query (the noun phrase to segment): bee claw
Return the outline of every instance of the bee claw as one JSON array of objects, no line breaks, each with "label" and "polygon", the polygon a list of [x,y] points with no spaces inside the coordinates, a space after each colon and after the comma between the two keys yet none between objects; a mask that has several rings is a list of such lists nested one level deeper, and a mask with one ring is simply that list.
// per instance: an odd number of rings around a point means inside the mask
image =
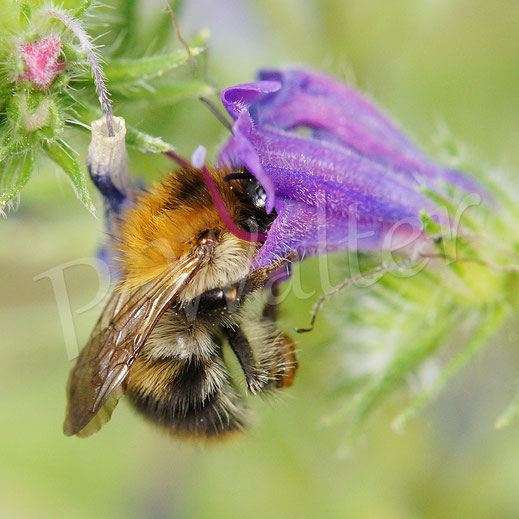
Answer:
[{"label": "bee claw", "polygon": [[255,374],[252,376],[247,378],[247,382],[248,390],[253,394],[255,394],[261,391],[264,387],[266,382],[261,374],[257,373],[259,374]]}]

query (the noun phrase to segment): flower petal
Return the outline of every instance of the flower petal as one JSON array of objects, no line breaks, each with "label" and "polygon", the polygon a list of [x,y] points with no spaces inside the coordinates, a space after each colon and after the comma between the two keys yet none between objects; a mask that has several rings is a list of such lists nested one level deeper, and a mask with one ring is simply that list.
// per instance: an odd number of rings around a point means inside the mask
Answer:
[{"label": "flower petal", "polygon": [[223,90],[221,96],[222,102],[232,117],[236,119],[244,108],[249,108],[256,101],[261,99],[267,94],[277,92],[282,86],[280,82],[264,80],[239,85]]},{"label": "flower petal", "polygon": [[387,221],[358,221],[354,215],[327,215],[322,209],[290,200],[280,200],[277,207],[278,215],[269,231],[267,240],[260,249],[252,265],[253,269],[267,266],[279,259],[285,258],[291,252],[296,252],[300,260],[306,256],[342,250],[356,251],[385,250],[393,251],[413,243],[422,237],[419,218],[413,217],[401,220],[394,225],[388,225]]},{"label": "flower petal", "polygon": [[[430,161],[374,106],[353,89],[320,73],[304,70],[262,71],[259,77],[265,80],[229,88],[222,93],[223,104],[234,119],[233,135],[220,154],[220,162],[234,167],[245,166],[261,183],[267,194],[268,210],[276,209],[277,217],[256,260],[256,266],[266,265],[290,251],[296,251],[301,255],[341,249],[369,250],[387,248],[387,237],[391,236],[393,250],[402,242],[401,237],[414,230],[423,236],[419,214],[424,209],[439,222],[447,223],[441,212],[428,197],[422,194],[420,187],[439,190],[441,182],[448,182],[465,190],[481,192],[481,187],[460,173],[449,170]],[[408,227],[406,232],[401,228],[394,232],[402,221]]]},{"label": "flower petal", "polygon": [[423,209],[434,215],[437,211],[431,201],[412,186],[402,183],[395,173],[379,163],[363,157],[352,150],[259,127],[252,128],[251,121],[245,124],[247,113],[242,111],[234,128],[234,136],[222,152],[221,159],[230,164],[242,164],[258,179],[265,189],[270,203],[275,195],[274,205],[278,215],[258,256],[256,266],[267,265],[279,257],[284,257],[289,250],[296,250],[300,255],[342,249],[352,249],[354,238],[351,234],[352,225],[369,238],[354,244],[361,250],[381,248],[387,232],[401,221],[407,221],[414,218],[415,226],[420,227],[419,213]]},{"label": "flower petal", "polygon": [[[439,165],[430,160],[411,142],[393,122],[362,95],[347,85],[319,72],[305,69],[288,69],[284,70],[266,69],[259,72],[260,79],[269,83],[277,83],[282,86],[275,95],[265,95],[261,98],[256,97],[250,111],[255,124],[290,131],[306,128],[311,130],[313,137],[325,142],[334,142],[354,149],[363,155],[387,165],[407,177],[414,177],[419,183],[431,188],[438,187],[438,181],[447,181],[467,191],[484,194],[481,186],[461,173]],[[235,103],[238,104],[236,97],[247,89],[247,85],[240,85],[240,90],[228,89],[227,97],[235,97]],[[258,92],[262,88],[255,82],[255,88]]]},{"label": "flower petal", "polygon": [[275,194],[274,186],[270,177],[263,169],[259,156],[252,142],[253,136],[252,122],[250,116],[245,109],[238,116],[233,128],[233,136],[222,150],[220,154],[220,162],[229,166],[232,168],[245,167],[256,177],[264,189],[266,194],[266,210],[269,215],[274,208]]}]

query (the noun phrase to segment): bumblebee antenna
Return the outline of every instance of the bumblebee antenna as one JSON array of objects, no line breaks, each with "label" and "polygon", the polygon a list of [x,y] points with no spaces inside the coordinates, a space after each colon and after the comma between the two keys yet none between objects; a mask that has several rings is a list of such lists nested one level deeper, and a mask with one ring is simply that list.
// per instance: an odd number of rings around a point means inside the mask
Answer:
[{"label": "bumblebee antenna", "polygon": [[205,97],[201,96],[200,95],[199,99],[202,103],[206,105],[212,113],[223,125],[231,134],[233,131],[232,123],[226,118],[212,102],[212,101]]}]

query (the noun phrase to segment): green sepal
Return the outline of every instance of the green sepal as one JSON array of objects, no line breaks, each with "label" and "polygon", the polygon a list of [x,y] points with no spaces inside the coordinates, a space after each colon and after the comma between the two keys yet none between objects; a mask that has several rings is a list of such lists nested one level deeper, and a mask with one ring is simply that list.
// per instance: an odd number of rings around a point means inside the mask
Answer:
[{"label": "green sepal", "polygon": [[76,157],[76,153],[62,140],[57,140],[52,142],[43,144],[42,148],[46,153],[56,164],[60,166],[71,181],[77,196],[88,210],[95,215],[95,208],[91,199],[87,186],[86,178],[82,170]]},{"label": "green sepal", "polygon": [[[3,144],[0,148],[0,165],[6,160],[13,156],[18,155],[27,151],[32,147],[31,143],[31,139],[27,138],[23,138],[19,137],[19,138],[9,141],[9,139],[5,139]],[[1,172],[4,167],[0,167],[0,181],[2,178]]]},{"label": "green sepal", "polygon": [[0,211],[3,211],[7,204],[15,198],[28,181],[34,168],[34,154],[31,152],[16,155],[7,161],[3,168],[4,172],[1,181],[2,188],[0,192]]},{"label": "green sepal", "polygon": [[432,386],[422,393],[402,412],[397,416],[393,422],[393,427],[397,430],[402,430],[410,418],[414,416],[429,402],[440,392],[450,378],[455,374],[486,345],[488,340],[496,331],[502,323],[507,313],[500,304],[492,308],[483,310],[484,314],[481,315],[482,323],[472,335],[470,339],[460,352],[448,366],[444,368],[442,372]]},{"label": "green sepal", "polygon": [[459,321],[460,316],[452,308],[452,312],[445,312],[437,325],[428,330],[423,330],[420,326],[411,335],[413,339],[399,348],[381,376],[357,396],[349,411],[353,416],[345,439],[344,450],[349,450],[353,447],[366,420],[379,405],[385,399],[399,386],[404,382],[406,377],[424,361],[442,346],[444,340]]},{"label": "green sepal", "polygon": [[142,152],[149,153],[161,153],[174,150],[173,146],[167,143],[160,138],[151,136],[150,135],[131,127],[127,127],[126,140],[126,144],[135,148]]},{"label": "green sepal", "polygon": [[73,11],[73,17],[76,18],[80,17],[86,10],[90,8],[93,2],[92,0],[83,0],[82,4]]},{"label": "green sepal", "polygon": [[135,101],[144,100],[153,102],[166,103],[170,104],[188,98],[195,98],[195,97],[212,95],[214,91],[213,87],[202,81],[194,80],[188,80],[184,81],[177,81],[169,83],[160,84],[156,86],[148,86],[148,88],[138,88],[129,89],[123,87],[118,89],[114,84],[113,95],[113,99],[121,98]]},{"label": "green sepal", "polygon": [[[113,87],[117,83],[123,83],[147,80],[161,76],[173,69],[178,67],[187,62],[190,58],[185,49],[181,49],[171,53],[140,58],[124,58],[113,60],[107,63],[104,68],[104,72],[108,83]],[[196,57],[203,51],[203,47],[194,47],[190,49],[191,57]]]}]

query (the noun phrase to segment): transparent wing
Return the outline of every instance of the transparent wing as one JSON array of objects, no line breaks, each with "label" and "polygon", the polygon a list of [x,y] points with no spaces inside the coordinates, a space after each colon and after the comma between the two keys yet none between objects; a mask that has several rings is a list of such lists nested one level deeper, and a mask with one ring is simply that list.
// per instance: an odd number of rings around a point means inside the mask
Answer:
[{"label": "transparent wing", "polygon": [[106,419],[97,421],[101,424],[84,435],[92,434],[106,422],[125,388],[123,383],[141,348],[157,322],[172,301],[206,262],[206,256],[201,254],[197,256],[190,256],[167,271],[161,276],[139,287],[131,289],[122,289],[120,285],[110,297],[85,348],[81,351],[76,364],[70,375],[67,388],[68,398],[67,414],[64,425],[64,432],[67,436],[80,433],[97,414],[109,399],[109,410],[103,409],[103,414],[109,414]]}]

